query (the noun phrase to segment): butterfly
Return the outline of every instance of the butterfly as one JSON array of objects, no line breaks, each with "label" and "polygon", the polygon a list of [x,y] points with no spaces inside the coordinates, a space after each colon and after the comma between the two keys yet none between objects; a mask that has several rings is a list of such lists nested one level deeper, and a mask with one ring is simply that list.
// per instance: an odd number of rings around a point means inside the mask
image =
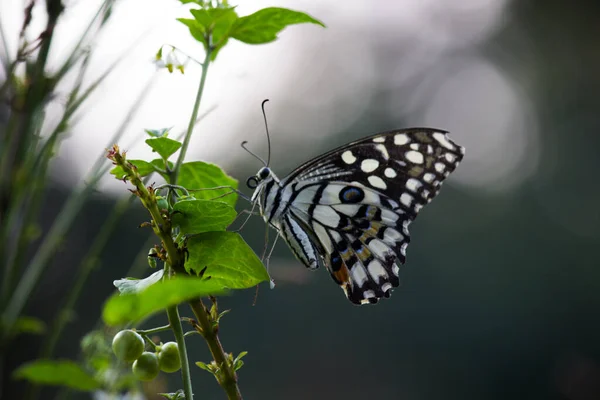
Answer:
[{"label": "butterfly", "polygon": [[323,264],[353,304],[375,304],[382,297],[390,297],[392,289],[399,286],[399,265],[405,264],[407,247],[410,241],[408,228],[423,206],[429,203],[438,193],[443,182],[455,169],[465,154],[464,148],[450,139],[446,131],[429,128],[411,128],[380,133],[350,143],[330,151],[301,165],[284,178],[280,180],[268,166],[269,162],[247,181],[248,187],[255,190],[250,201],[257,205],[263,218],[286,242],[296,257],[307,267],[313,270]]}]

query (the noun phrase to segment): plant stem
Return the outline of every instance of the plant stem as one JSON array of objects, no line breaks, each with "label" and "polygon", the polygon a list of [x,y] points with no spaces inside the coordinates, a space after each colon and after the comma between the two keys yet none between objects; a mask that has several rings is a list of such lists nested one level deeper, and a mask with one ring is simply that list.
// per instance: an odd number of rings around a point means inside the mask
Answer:
[{"label": "plant stem", "polygon": [[137,330],[135,331],[141,335],[149,335],[161,332],[166,331],[171,329],[171,324],[167,325],[150,329],[144,330],[135,329]]},{"label": "plant stem", "polygon": [[206,51],[206,55],[202,67],[202,72],[197,94],[191,117],[189,122],[187,131],[176,163],[170,181],[171,184],[176,185],[181,166],[185,158],[186,154],[197,118],[203,93],[212,51],[210,48]]},{"label": "plant stem", "polygon": [[222,373],[218,379],[219,384],[224,388],[229,400],[241,400],[242,396],[238,386],[237,375],[233,369],[233,367],[229,361],[217,334],[217,329],[212,323],[209,312],[204,304],[200,299],[196,299],[189,302],[192,309],[202,330],[202,335],[207,343],[215,362],[221,369]]},{"label": "plant stem", "polygon": [[193,400],[192,386],[190,368],[186,347],[184,335],[178,310],[177,306],[167,308],[167,315],[177,343],[181,362],[181,369],[185,399]]}]

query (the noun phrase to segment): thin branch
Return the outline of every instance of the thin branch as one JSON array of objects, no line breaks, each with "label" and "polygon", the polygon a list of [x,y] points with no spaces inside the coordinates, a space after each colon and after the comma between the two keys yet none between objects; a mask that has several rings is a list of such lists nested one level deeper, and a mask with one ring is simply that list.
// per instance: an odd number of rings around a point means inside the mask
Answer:
[{"label": "thin branch", "polygon": [[202,72],[197,94],[191,117],[189,122],[187,131],[176,163],[172,175],[171,184],[177,184],[177,181],[180,169],[187,152],[193,131],[194,126],[196,122],[204,88],[211,56],[212,53],[210,47],[206,52],[204,63],[202,65]]}]

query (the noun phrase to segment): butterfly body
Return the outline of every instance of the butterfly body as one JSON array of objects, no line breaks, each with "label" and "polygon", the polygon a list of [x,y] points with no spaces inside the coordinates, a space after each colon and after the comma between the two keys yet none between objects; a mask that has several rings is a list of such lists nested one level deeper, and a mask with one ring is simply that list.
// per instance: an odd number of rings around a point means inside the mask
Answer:
[{"label": "butterfly body", "polygon": [[413,128],[377,134],[337,148],[302,165],[283,179],[278,179],[268,167],[263,167],[254,178],[256,185],[252,200],[258,204],[262,217],[282,236],[298,259],[308,268],[316,269],[321,263],[327,268],[335,282],[341,286],[349,300],[355,304],[376,303],[381,297],[389,297],[393,288],[399,286],[399,265],[405,262],[407,245],[410,241],[408,226],[416,217],[420,209],[435,197],[443,181],[456,167],[463,157],[464,149],[449,139],[446,132],[429,128]]}]

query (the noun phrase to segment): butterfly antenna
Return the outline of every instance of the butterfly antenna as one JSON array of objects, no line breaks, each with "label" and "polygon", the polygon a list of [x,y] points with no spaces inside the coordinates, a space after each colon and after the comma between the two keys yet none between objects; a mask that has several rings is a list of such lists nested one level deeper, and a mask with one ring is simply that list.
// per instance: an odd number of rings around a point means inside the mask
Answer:
[{"label": "butterfly antenna", "polygon": [[269,101],[269,99],[264,99],[261,105],[261,107],[264,119],[266,132],[268,145],[268,157],[266,166],[268,167],[270,165],[271,149],[270,135],[269,134],[268,125],[265,110],[265,103]]},{"label": "butterfly antenna", "polygon": [[250,154],[257,159],[262,162],[265,167],[269,165],[260,157],[254,153],[246,147],[247,141],[243,141],[241,144],[241,147]]}]

